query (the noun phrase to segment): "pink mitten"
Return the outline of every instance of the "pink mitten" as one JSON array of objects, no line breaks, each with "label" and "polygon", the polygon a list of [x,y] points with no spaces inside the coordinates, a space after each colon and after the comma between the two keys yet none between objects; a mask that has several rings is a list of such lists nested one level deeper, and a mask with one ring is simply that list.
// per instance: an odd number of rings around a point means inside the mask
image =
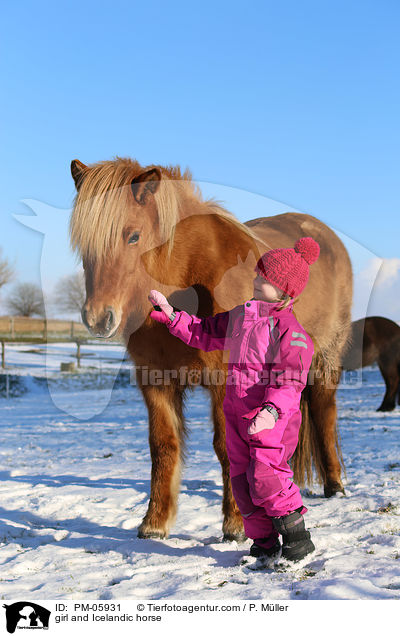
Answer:
[{"label": "pink mitten", "polygon": [[275,426],[275,420],[274,415],[264,408],[256,417],[250,425],[247,430],[248,434],[252,435],[261,431],[265,429],[273,429]]},{"label": "pink mitten", "polygon": [[164,295],[160,292],[156,290],[151,290],[150,295],[149,293],[148,298],[153,305],[156,309],[150,313],[150,317],[159,322],[165,324],[170,324],[171,320],[170,317],[173,312],[173,308],[168,302]]}]

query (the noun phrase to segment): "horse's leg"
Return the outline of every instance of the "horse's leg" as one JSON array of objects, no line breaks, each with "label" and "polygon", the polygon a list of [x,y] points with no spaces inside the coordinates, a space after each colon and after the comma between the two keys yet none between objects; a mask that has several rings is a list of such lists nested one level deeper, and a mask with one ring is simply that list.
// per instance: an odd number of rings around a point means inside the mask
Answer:
[{"label": "horse's leg", "polygon": [[341,468],[337,450],[338,446],[337,429],[336,389],[340,379],[340,365],[338,361],[337,370],[333,367],[328,371],[324,370],[321,374],[316,373],[309,387],[309,405],[314,431],[316,460],[318,472],[324,483],[324,493],[327,498],[338,492],[344,493],[344,488],[341,479]]},{"label": "horse's leg", "polygon": [[138,530],[138,537],[143,538],[160,537],[158,538],[168,538],[170,528],[175,521],[181,474],[182,454],[182,446],[184,430],[184,422],[182,412],[182,394],[173,384],[169,385],[157,386],[141,385],[140,373],[137,373],[138,383],[141,389],[148,409],[149,419],[149,439],[152,462],[150,499],[147,512]]},{"label": "horse's leg", "polygon": [[398,390],[400,378],[399,375],[399,371],[397,361],[390,359],[390,360],[383,356],[378,359],[378,365],[386,385],[386,391],[382,403],[376,411],[394,411],[396,404],[396,394]]},{"label": "horse's leg", "polygon": [[225,418],[222,406],[225,393],[225,386],[217,385],[205,386],[210,390],[214,431],[213,444],[215,452],[221,465],[223,485],[223,499],[222,503],[223,521],[223,537],[225,541],[243,541],[246,539],[243,528],[243,524],[241,516],[235,500],[233,496],[229,472],[229,463],[226,450],[225,437]]}]

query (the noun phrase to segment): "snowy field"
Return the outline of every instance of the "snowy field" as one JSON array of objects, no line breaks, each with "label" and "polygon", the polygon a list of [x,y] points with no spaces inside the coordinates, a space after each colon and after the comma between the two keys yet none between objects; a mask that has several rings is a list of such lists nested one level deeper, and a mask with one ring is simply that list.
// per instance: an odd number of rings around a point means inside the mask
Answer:
[{"label": "snowy field", "polygon": [[44,369],[44,354],[38,346],[17,345],[7,348],[9,398],[5,398],[5,378],[1,376],[0,517],[0,595],[2,599],[211,599],[400,599],[400,406],[392,413],[376,413],[384,393],[384,383],[377,368],[364,369],[362,386],[338,390],[339,428],[347,474],[345,480],[347,497],[323,498],[320,485],[304,491],[304,501],[309,509],[306,519],[317,550],[303,563],[286,572],[272,567],[262,571],[252,569],[252,562],[240,563],[252,543],[222,543],[221,484],[220,466],[213,452],[208,392],[199,387],[188,397],[186,413],[189,428],[188,459],[183,475],[177,521],[168,540],[138,540],[136,530],[148,506],[151,464],[148,443],[147,412],[139,390],[129,384],[129,372],[111,388],[123,356],[123,347],[104,347],[82,348],[88,355],[82,363],[88,367],[83,377],[58,373],[60,361],[69,361],[74,353],[73,345],[53,345],[47,357],[49,388]]}]

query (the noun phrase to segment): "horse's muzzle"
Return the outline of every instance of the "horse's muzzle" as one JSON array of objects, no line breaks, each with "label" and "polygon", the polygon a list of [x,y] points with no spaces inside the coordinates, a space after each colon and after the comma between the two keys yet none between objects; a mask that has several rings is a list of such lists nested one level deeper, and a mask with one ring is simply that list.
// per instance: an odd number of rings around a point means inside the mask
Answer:
[{"label": "horse's muzzle", "polygon": [[106,307],[103,313],[100,317],[94,312],[88,309],[84,306],[81,313],[83,322],[91,334],[96,337],[107,338],[111,337],[115,332],[119,324],[117,320],[116,313],[112,307]]}]

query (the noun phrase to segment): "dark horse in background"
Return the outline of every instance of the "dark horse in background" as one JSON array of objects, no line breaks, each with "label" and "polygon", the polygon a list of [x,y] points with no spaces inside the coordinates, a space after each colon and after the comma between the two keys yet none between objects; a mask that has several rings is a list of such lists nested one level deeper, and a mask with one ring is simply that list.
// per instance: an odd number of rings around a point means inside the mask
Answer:
[{"label": "dark horse in background", "polygon": [[[167,537],[176,515],[186,432],[184,406],[187,389],[194,388],[193,374],[201,378],[197,382],[209,391],[214,432],[213,445],[222,468],[223,486],[223,533],[225,539],[243,539],[242,520],[232,494],[225,443],[225,422],[222,410],[229,356],[227,351],[204,352],[186,345],[171,335],[165,327],[149,318],[152,307],[148,300],[150,289],[158,289],[174,307],[203,318],[231,309],[252,297],[255,264],[261,255],[270,249],[292,247],[299,237],[311,236],[320,244],[320,257],[311,270],[308,285],[294,305],[295,315],[314,340],[315,354],[302,399],[302,424],[299,443],[293,461],[295,480],[300,486],[313,477],[313,465],[326,497],[342,490],[340,452],[336,430],[337,414],[335,397],[340,375],[340,359],[351,327],[352,269],[347,251],[337,235],[318,219],[306,214],[288,213],[241,223],[217,202],[203,199],[188,170],[181,174],[180,167],[142,166],[135,160],[119,157],[111,161],[103,161],[87,166],[77,160],[72,161],[71,170],[77,190],[70,224],[71,244],[83,260],[87,295],[81,316],[92,335],[105,338],[118,335],[122,338],[135,365],[136,378],[148,410],[150,451],[152,460],[150,503],[138,532],[138,537]],[[225,381],[208,381],[214,371],[225,372]],[[164,381],[149,382],[150,371],[160,371]]]},{"label": "dark horse in background", "polygon": [[351,345],[343,356],[343,370],[353,370],[377,363],[386,385],[386,391],[382,403],[376,411],[391,411],[395,409],[396,403],[400,404],[400,326],[391,320],[380,316],[371,316],[359,320],[352,323],[350,337]]}]

